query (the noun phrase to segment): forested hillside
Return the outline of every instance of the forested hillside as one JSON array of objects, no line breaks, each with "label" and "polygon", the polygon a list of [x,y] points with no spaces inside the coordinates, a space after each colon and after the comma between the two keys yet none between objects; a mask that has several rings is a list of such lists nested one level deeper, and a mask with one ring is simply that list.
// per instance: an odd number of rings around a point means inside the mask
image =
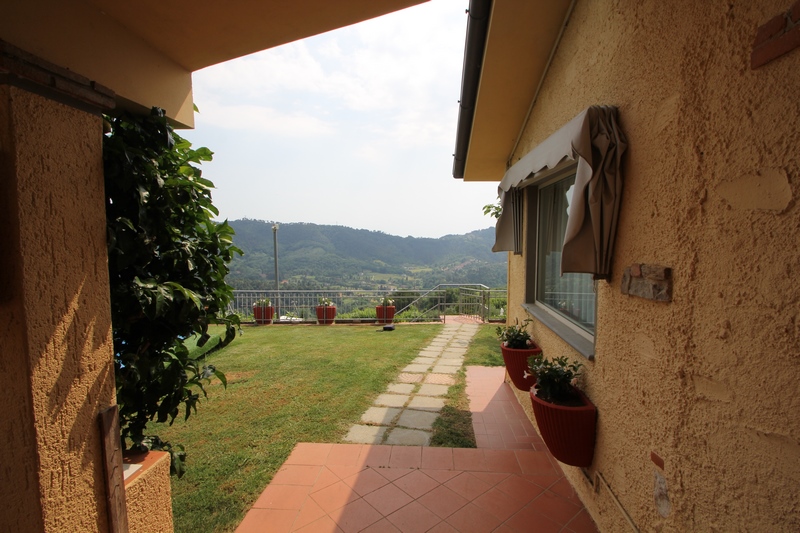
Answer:
[{"label": "forested hillside", "polygon": [[[436,239],[392,236],[378,231],[360,230],[347,227],[301,223],[278,224],[278,254],[280,286],[287,289],[351,288],[358,289],[429,288],[441,283],[480,283],[492,287],[506,287],[506,253],[491,253],[494,236],[494,228],[475,231],[464,235],[449,235]],[[244,256],[234,258],[227,281],[236,289],[271,289],[275,287],[272,222],[248,219],[229,221],[236,232],[233,243],[244,251]]]}]

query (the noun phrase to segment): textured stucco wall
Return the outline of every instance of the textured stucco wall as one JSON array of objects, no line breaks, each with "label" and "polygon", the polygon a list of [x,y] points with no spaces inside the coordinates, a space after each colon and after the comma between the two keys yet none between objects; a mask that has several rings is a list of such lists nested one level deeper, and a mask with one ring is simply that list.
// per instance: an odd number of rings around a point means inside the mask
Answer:
[{"label": "textured stucco wall", "polygon": [[130,533],[169,533],[173,531],[173,525],[170,477],[170,457],[168,452],[149,452],[141,470],[135,473],[125,486],[129,529]]},{"label": "textured stucco wall", "polygon": [[[748,62],[757,27],[791,6],[786,1],[668,2],[578,1],[514,158],[518,159],[590,104],[617,105],[629,144],[622,209],[611,283],[599,282],[596,362],[588,362],[583,387],[599,409],[597,449],[590,475],[601,473],[639,528],[645,531],[800,531],[800,394],[800,292],[798,288],[800,223],[800,170],[796,153],[800,144],[800,49],[753,71]],[[622,270],[632,263],[657,263],[674,269],[674,301],[666,305],[620,294]],[[564,469],[603,531],[622,531],[629,527],[604,487],[595,492],[578,468]],[[524,290],[524,258],[510,256],[509,276],[512,317],[525,318],[519,306]],[[662,457],[671,512],[662,518],[654,502],[654,474],[659,470],[650,459],[651,451]],[[575,353],[542,325],[533,325],[534,335],[548,356]]]},{"label": "textured stucco wall", "polygon": [[5,458],[2,469],[2,493],[6,504],[0,512],[0,524],[22,524],[18,531],[107,531],[101,440],[96,418],[99,410],[113,403],[114,393],[108,281],[105,238],[101,118],[20,89],[0,87],[0,125],[2,186],[12,210],[2,216],[10,223],[9,246],[3,250],[2,270],[14,273],[7,300],[0,303],[0,338],[3,347],[2,366],[4,410],[12,416],[2,417]]}]

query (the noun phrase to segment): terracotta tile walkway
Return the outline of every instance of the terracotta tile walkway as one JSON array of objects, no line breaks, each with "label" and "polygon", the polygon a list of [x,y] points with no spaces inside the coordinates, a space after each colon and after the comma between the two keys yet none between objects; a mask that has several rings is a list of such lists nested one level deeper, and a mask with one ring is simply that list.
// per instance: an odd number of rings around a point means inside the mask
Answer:
[{"label": "terracotta tile walkway", "polygon": [[238,533],[261,532],[374,532],[378,533],[447,532],[536,532],[597,532],[596,527],[563,475],[556,461],[550,456],[503,379],[504,368],[467,367],[467,389],[479,449],[463,449],[355,444],[298,444],[237,529]]}]

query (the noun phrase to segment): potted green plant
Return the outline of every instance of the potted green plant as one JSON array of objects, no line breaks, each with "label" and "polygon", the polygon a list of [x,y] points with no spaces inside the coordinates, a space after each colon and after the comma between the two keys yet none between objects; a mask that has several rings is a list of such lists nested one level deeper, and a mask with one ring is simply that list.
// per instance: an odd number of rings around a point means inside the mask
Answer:
[{"label": "potted green plant", "polygon": [[531,400],[535,418],[543,440],[554,457],[563,463],[574,466],[587,467],[592,464],[595,442],[597,409],[584,393],[574,386],[574,381],[580,373],[582,364],[577,362],[570,363],[566,357],[558,357],[551,360],[532,357],[529,362],[532,370],[537,376],[535,389],[530,392]]},{"label": "potted green plant", "polygon": [[269,298],[262,298],[253,303],[253,310],[254,320],[257,325],[262,324],[272,324],[274,313],[274,309]]},{"label": "potted green plant", "polygon": [[518,319],[514,325],[500,326],[496,327],[496,333],[501,342],[501,350],[507,371],[515,387],[523,391],[530,391],[536,381],[536,377],[529,367],[528,361],[530,357],[541,357],[542,349],[535,344],[526,328],[531,321],[527,319],[520,325]]},{"label": "potted green plant", "polygon": [[393,300],[385,296],[382,299],[380,305],[376,306],[377,323],[381,324],[392,324],[396,308]]},{"label": "potted green plant", "polygon": [[319,304],[316,308],[316,312],[318,324],[323,325],[333,325],[336,314],[336,305],[332,300],[326,297],[319,298]]}]

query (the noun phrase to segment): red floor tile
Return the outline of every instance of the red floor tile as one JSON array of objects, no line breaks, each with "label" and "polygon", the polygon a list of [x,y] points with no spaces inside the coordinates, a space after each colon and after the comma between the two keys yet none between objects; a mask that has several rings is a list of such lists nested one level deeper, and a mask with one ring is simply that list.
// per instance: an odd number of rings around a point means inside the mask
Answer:
[{"label": "red floor tile", "polygon": [[442,520],[421,504],[414,501],[388,516],[387,519],[403,533],[421,533],[426,532]]},{"label": "red floor tile", "polygon": [[310,488],[305,486],[287,485],[269,485],[262,493],[253,506],[254,508],[267,509],[300,510],[308,495]]},{"label": "red floor tile", "polygon": [[412,502],[413,498],[394,485],[390,484],[383,487],[365,496],[364,499],[384,516],[388,516],[404,506]]},{"label": "red floor tile", "polygon": [[318,443],[298,443],[285,463],[286,464],[320,465],[324,465],[328,455],[334,444]]},{"label": "red floor tile", "polygon": [[419,502],[438,516],[443,519],[448,517],[461,508],[466,505],[469,501],[448,488],[443,486],[440,486],[435,489],[425,494],[417,500]]},{"label": "red floor tile", "polygon": [[441,485],[440,483],[418,470],[414,471],[394,482],[393,484],[415,499]]},{"label": "red floor tile", "polygon": [[453,448],[424,447],[422,449],[421,468],[426,469],[453,470]]},{"label": "red floor tile", "polygon": [[313,486],[318,478],[319,474],[323,467],[314,465],[283,465],[273,479],[271,483],[281,485],[298,485]]},{"label": "red floor tile", "polygon": [[445,521],[461,533],[476,533],[491,532],[502,523],[502,520],[478,506],[474,504],[468,504],[455,513]]},{"label": "red floor tile", "polygon": [[369,526],[383,519],[383,516],[363,499],[359,499],[349,503],[329,515],[345,533],[357,533]]},{"label": "red floor tile", "polygon": [[290,532],[294,521],[298,513],[292,510],[260,509],[253,509],[247,515],[236,530],[236,533],[264,533],[264,524],[270,524],[270,531],[277,533]]},{"label": "red floor tile", "polygon": [[468,367],[467,387],[478,449],[457,449],[349,444],[298,444],[242,522],[236,532],[247,533],[258,531],[404,533],[427,531],[434,533],[464,533],[490,531],[501,533],[534,532],[597,533],[596,526],[562,473],[560,464],[552,458],[504,379],[504,368]]},{"label": "red floor tile", "polygon": [[354,492],[343,482],[340,481],[319,491],[312,493],[311,497],[325,512],[329,514],[359,498],[359,496]]},{"label": "red floor tile", "polygon": [[387,479],[381,475],[374,469],[368,468],[358,473],[343,480],[355,493],[362,497],[380,488],[389,483]]},{"label": "red floor tile", "polygon": [[390,459],[389,466],[393,468],[419,468],[421,464],[421,447],[413,446],[394,446],[392,449]]}]

